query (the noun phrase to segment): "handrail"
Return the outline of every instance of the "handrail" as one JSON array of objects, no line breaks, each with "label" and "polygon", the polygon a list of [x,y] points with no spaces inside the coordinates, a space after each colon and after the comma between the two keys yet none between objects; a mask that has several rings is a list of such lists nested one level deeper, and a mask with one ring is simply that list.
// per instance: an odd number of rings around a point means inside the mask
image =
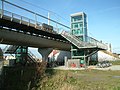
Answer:
[{"label": "handrail", "polygon": [[[51,21],[64,27],[69,29],[71,28],[67,26],[54,20],[44,16],[38,13],[34,12],[30,10],[17,5],[12,3],[5,0],[2,2],[4,2],[11,5],[21,9],[26,11],[35,15],[36,18],[38,16]],[[37,23],[36,19],[35,20]]]},{"label": "handrail", "polygon": [[75,36],[65,31],[62,31],[61,35],[66,38],[68,38],[70,42],[76,44],[74,45],[80,48],[86,46],[87,48],[88,44],[88,43],[85,42],[80,40]]},{"label": "handrail", "polygon": [[[42,30],[42,25],[43,23],[37,21],[37,23],[35,20],[27,18],[27,17],[16,14],[8,11],[4,10],[3,14],[1,14],[1,11],[0,14],[1,15],[3,15],[2,18],[4,17],[5,19],[16,22],[17,23],[24,24],[35,28],[39,30]],[[55,30],[59,30],[59,28],[57,28],[53,27],[52,33],[58,34],[57,33]],[[0,8],[0,10],[1,10],[1,9]]]},{"label": "handrail", "polygon": [[32,57],[32,58],[37,59],[37,58],[29,49],[28,52]]},{"label": "handrail", "polygon": [[61,35],[67,39],[72,43],[79,48],[81,48],[81,46],[84,47],[88,47],[86,48],[92,47],[96,47],[104,49],[107,49],[107,45],[106,45],[103,43],[93,38],[86,36],[87,40],[88,41],[82,41],[76,37],[76,36],[69,33],[70,32],[63,31],[62,30]]},{"label": "handrail", "polygon": [[5,53],[9,47],[11,45],[7,45],[2,51],[4,52],[2,53]]}]

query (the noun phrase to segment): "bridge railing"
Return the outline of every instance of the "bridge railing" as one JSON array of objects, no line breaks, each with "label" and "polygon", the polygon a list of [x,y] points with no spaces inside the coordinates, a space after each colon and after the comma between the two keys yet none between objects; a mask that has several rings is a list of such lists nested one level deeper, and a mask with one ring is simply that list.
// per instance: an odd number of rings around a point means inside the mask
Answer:
[{"label": "bridge railing", "polygon": [[87,38],[87,42],[92,44],[100,48],[107,49],[108,48],[106,44],[102,43],[102,42],[95,39],[91,37],[86,36]]},{"label": "bridge railing", "polygon": [[[26,17],[13,13],[5,10],[2,12],[1,11],[3,10],[0,9],[0,17],[8,20],[11,21],[22,24],[33,27],[37,29],[42,30],[42,25],[43,23],[36,21],[32,19],[30,19]],[[59,28],[53,27],[53,30],[50,32],[55,33],[59,32]]]},{"label": "bridge railing", "polygon": [[[19,19],[15,21],[19,22],[24,23],[24,24],[29,25],[33,27],[40,28],[40,26],[43,24],[41,23],[46,23],[47,24],[49,20],[50,24],[50,25],[54,26],[53,30],[57,32],[60,30],[57,26],[59,26],[59,28],[62,28],[66,30],[70,29],[71,28],[59,22],[54,20],[51,18],[49,18],[36,12],[30,10],[18,5],[12,3],[6,0],[0,0],[1,4],[0,2],[2,8],[1,9],[1,18],[6,12],[6,15],[11,16],[11,21],[13,16],[14,18],[12,19],[16,20],[14,19]],[[7,6],[11,7],[12,8],[7,8]],[[15,8],[17,10],[12,10]],[[14,12],[16,13],[11,13]],[[29,15],[24,15],[27,14]],[[25,16],[27,17],[24,17]]]},{"label": "bridge railing", "polygon": [[34,27],[38,26],[42,26],[42,23],[41,22],[37,22],[34,20],[28,18],[14,13],[4,10],[3,12],[0,12],[1,17],[6,19],[9,20],[13,21],[17,23],[28,25]]}]

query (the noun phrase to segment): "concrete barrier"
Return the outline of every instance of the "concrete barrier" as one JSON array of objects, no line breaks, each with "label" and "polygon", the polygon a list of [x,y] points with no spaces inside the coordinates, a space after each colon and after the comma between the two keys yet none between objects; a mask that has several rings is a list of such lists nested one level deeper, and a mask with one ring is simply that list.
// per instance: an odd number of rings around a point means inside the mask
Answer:
[{"label": "concrete barrier", "polygon": [[65,67],[72,68],[80,68],[80,59],[68,59],[65,65],[67,66]]}]

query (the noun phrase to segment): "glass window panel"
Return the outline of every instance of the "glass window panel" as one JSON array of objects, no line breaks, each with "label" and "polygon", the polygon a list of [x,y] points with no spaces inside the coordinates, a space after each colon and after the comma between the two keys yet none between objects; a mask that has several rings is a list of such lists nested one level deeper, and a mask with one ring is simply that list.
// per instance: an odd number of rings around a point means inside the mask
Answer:
[{"label": "glass window panel", "polygon": [[82,15],[80,16],[76,16],[72,17],[71,21],[73,22],[77,21],[82,20]]}]

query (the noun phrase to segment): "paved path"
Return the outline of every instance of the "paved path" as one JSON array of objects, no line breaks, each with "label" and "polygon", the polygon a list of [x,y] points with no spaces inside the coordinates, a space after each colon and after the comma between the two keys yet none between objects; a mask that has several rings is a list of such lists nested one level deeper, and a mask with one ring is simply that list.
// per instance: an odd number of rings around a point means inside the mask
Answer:
[{"label": "paved path", "polygon": [[[103,70],[120,70],[120,65],[114,65],[109,67],[103,68],[97,68],[94,66],[90,66],[86,69],[90,69]],[[54,67],[53,69],[66,70],[85,70],[85,68],[68,68],[64,66],[57,66],[59,67]]]},{"label": "paved path", "polygon": [[94,69],[103,70],[120,70],[120,65],[112,65],[112,66],[105,68],[96,68]]}]

